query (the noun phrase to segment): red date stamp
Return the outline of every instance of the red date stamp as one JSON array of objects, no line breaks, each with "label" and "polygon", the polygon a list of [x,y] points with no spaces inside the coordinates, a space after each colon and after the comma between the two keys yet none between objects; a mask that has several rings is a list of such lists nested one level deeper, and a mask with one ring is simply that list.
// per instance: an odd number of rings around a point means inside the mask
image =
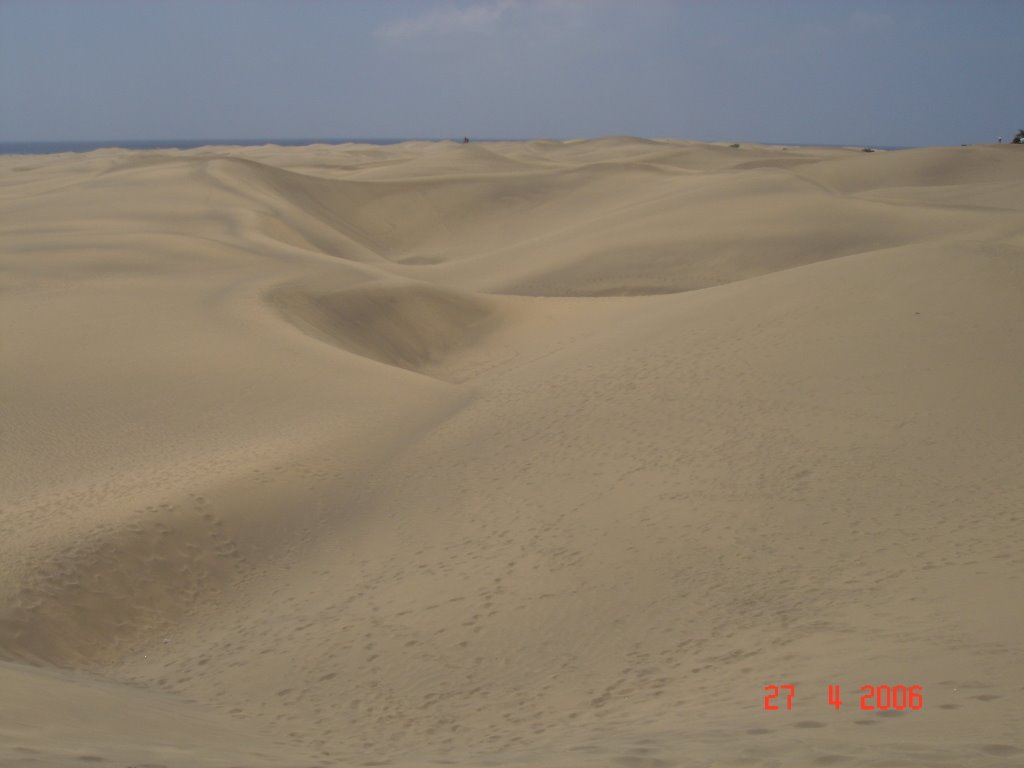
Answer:
[{"label": "red date stamp", "polygon": [[[860,707],[861,711],[918,710],[923,709],[923,688],[919,685],[908,686],[900,685],[864,685],[859,689],[860,697]],[[796,694],[796,685],[765,685],[764,707],[765,711],[777,711],[781,709],[792,710]],[[841,687],[837,685],[829,685],[827,691],[827,703],[839,711],[843,705]]]}]

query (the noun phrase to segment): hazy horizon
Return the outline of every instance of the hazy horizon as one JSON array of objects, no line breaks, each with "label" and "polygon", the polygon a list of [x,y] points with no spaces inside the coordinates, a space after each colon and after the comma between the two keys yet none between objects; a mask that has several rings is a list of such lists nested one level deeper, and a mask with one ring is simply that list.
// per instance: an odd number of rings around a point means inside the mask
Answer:
[{"label": "hazy horizon", "polygon": [[480,0],[476,2],[222,2],[5,0],[0,11],[0,142],[179,140],[210,137],[303,139],[311,137],[374,137],[576,138],[613,135],[772,143],[901,146],[955,145],[1008,139],[1024,122],[1018,99],[1024,52],[1018,38],[1024,23],[1024,4],[1001,0],[978,4],[913,0],[897,4],[882,2],[821,3],[793,0],[768,4],[742,0],[708,3],[655,0],[641,4],[599,0]]},{"label": "hazy horizon", "polygon": [[[625,135],[607,135],[603,136],[576,136],[556,137],[544,136],[513,138],[505,137],[414,136],[404,137],[379,137],[359,136],[343,137],[163,137],[140,139],[120,139],[116,138],[89,140],[70,139],[37,141],[0,141],[0,154],[13,147],[64,147],[144,149],[164,147],[182,149],[199,148],[205,146],[257,146],[265,144],[283,146],[306,146],[320,143],[331,144],[363,143],[386,145],[408,142],[441,142],[448,141],[460,143],[467,138],[473,142],[583,141],[607,138],[636,138],[654,141],[690,141],[685,137],[660,136],[656,137],[642,137]],[[859,143],[835,144],[820,142],[750,141],[745,143],[770,146],[815,147],[871,147],[881,149],[907,149],[920,148],[910,145],[888,145]],[[721,143],[727,140],[703,140],[707,143]]]}]

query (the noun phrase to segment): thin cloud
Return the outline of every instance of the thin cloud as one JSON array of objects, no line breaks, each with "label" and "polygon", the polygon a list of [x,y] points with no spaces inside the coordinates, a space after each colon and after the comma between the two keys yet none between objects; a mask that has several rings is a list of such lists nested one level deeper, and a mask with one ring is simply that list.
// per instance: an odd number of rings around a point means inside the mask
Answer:
[{"label": "thin cloud", "polygon": [[490,28],[497,24],[501,17],[516,4],[513,0],[496,0],[493,2],[479,3],[463,6],[451,4],[440,7],[436,7],[417,17],[402,19],[378,28],[377,36],[384,39],[397,40],[404,40],[427,36],[439,36],[478,31]]}]

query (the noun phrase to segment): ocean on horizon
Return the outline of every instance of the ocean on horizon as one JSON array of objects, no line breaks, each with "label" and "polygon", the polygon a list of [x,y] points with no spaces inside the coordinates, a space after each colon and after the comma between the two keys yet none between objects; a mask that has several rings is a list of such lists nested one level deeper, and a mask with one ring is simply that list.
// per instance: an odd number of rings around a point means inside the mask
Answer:
[{"label": "ocean on horizon", "polygon": [[[0,154],[52,154],[68,152],[82,153],[111,148],[137,150],[172,149],[185,150],[208,146],[260,146],[267,145],[290,146],[305,146],[315,144],[339,145],[348,143],[386,145],[418,140],[435,141],[442,139],[391,139],[369,138],[304,138],[300,139],[186,139],[83,141],[0,142]],[[452,140],[462,141],[461,137]]]},{"label": "ocean on horizon", "polygon": [[[461,136],[448,139],[432,138],[318,138],[284,139],[188,139],[141,140],[0,142],[0,155],[56,154],[69,152],[84,153],[102,149],[154,150],[167,149],[187,150],[207,146],[257,146],[272,145],[293,147],[317,144],[339,145],[350,144],[392,145],[410,141],[452,141],[461,142]],[[747,142],[794,147],[842,147],[858,145],[815,144],[772,142]],[[911,149],[905,146],[863,145],[875,149],[888,150]],[[473,141],[527,141],[530,139],[513,139],[485,138]]]}]

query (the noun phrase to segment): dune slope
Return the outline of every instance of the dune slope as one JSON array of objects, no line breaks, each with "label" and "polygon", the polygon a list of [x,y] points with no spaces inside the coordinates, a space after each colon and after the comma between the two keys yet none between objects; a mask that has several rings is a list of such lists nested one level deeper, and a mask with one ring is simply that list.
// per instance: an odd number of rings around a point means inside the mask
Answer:
[{"label": "dune slope", "polygon": [[[539,765],[550,766],[1024,766],[1024,473],[1024,217],[1024,149],[1009,145],[881,152],[719,145],[617,138],[591,141],[191,150],[0,158],[0,396],[4,405],[0,489],[0,764],[159,766]],[[795,686],[791,708],[765,711],[766,686]],[[920,685],[924,704],[913,710],[887,700]],[[829,686],[839,686],[843,706],[830,705]]]}]

